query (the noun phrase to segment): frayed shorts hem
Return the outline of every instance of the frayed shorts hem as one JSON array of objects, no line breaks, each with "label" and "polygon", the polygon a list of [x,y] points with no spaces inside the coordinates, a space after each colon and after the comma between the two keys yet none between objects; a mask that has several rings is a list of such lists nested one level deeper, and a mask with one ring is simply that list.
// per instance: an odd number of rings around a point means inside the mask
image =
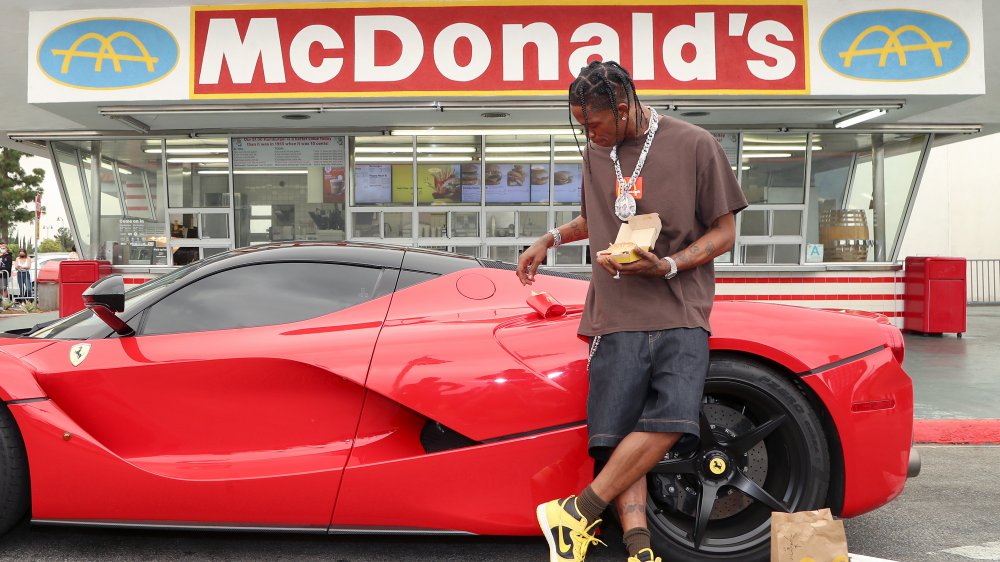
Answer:
[{"label": "frayed shorts hem", "polygon": [[[660,433],[675,433],[690,434],[697,439],[700,435],[700,427],[698,423],[692,421],[678,420],[674,421],[644,420],[640,419],[633,431],[639,432]],[[615,449],[625,437],[624,435],[599,434],[592,436],[588,439],[588,450],[592,452],[596,449]]]}]

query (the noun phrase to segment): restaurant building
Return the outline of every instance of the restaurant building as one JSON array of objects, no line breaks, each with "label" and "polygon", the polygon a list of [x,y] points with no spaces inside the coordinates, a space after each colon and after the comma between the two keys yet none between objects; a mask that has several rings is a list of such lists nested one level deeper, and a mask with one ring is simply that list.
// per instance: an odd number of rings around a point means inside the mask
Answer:
[{"label": "restaurant building", "polygon": [[[981,0],[828,2],[819,0],[684,2],[652,0],[630,2],[493,0],[441,2],[359,2],[174,6],[157,0],[84,0],[68,11],[52,0],[16,1],[11,17],[27,31],[5,37],[11,75],[0,116],[4,145],[51,157],[78,249],[87,258],[107,259],[133,283],[227,250],[277,241],[367,241],[427,247],[511,262],[537,237],[577,215],[585,170],[580,151],[584,138],[566,108],[566,87],[590,59],[618,60],[631,71],[642,99],[664,114],[702,125],[720,141],[751,205],[737,218],[737,245],[717,260],[718,298],[783,301],[814,306],[861,308],[900,317],[902,290],[899,251],[930,146],[999,129],[987,92],[984,27],[1000,16]],[[589,272],[590,248],[585,240],[550,250],[549,267]]]}]

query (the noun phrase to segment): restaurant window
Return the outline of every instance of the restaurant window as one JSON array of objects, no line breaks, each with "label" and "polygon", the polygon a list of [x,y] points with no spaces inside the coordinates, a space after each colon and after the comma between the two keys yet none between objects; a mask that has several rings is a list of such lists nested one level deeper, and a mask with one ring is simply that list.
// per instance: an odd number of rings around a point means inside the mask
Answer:
[{"label": "restaurant window", "polygon": [[[157,203],[165,199],[165,184],[162,180],[162,150],[146,150],[147,140],[105,140],[65,143],[55,148],[59,161],[67,196],[74,207],[74,219],[81,238],[90,242],[90,221],[95,220],[94,206],[88,195],[96,152],[101,153],[98,171],[100,190],[99,237],[94,248],[88,247],[86,254],[109,261],[114,265],[167,265],[167,235],[163,212]],[[83,174],[73,174],[68,164],[74,154],[79,157]],[[88,214],[87,220],[79,220],[84,208]],[[82,200],[87,202],[82,209],[78,206]]]},{"label": "restaurant window", "polygon": [[[928,139],[926,134],[886,133],[882,134],[816,133],[813,138],[806,238],[808,244],[807,261],[844,262],[891,261],[903,217],[912,195],[913,188]],[[883,191],[876,194],[872,162],[879,157],[883,163],[882,169]],[[884,221],[878,220],[879,200],[885,207]]]},{"label": "restaurant window", "polygon": [[77,250],[81,257],[89,255],[91,234],[90,229],[91,221],[89,211],[90,204],[88,188],[89,180],[82,175],[83,171],[81,165],[78,143],[68,143],[56,142],[51,145],[53,161],[57,163],[56,169],[62,185],[63,192],[70,206],[65,211],[75,227]]},{"label": "restaurant window", "polygon": [[805,209],[805,176],[809,152],[809,137],[805,134],[772,134],[749,132],[742,135],[743,144],[737,167],[734,144],[738,137],[735,133],[715,135],[729,158],[731,168],[738,174],[749,206],[737,215],[737,251],[715,261],[723,263],[732,256],[739,256],[739,263],[792,265],[801,263],[803,246],[802,219]]},{"label": "restaurant window", "polygon": [[345,136],[318,136],[314,137],[233,137],[232,142],[233,205],[235,246],[240,247],[271,242],[294,241],[337,241],[346,239],[346,202],[347,185]]}]

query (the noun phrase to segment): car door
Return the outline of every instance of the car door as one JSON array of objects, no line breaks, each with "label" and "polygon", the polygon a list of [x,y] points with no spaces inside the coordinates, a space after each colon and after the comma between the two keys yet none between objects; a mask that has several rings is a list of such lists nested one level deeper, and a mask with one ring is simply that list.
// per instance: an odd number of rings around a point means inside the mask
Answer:
[{"label": "car door", "polygon": [[272,263],[240,267],[206,276],[165,296],[132,321],[137,336],[88,341],[61,341],[29,357],[50,400],[72,420],[91,452],[76,463],[72,480],[61,474],[32,474],[33,487],[61,490],[60,500],[33,506],[34,518],[212,523],[324,529],[329,520],[359,418],[368,366],[390,297],[373,298],[380,279],[396,271],[327,263]]}]

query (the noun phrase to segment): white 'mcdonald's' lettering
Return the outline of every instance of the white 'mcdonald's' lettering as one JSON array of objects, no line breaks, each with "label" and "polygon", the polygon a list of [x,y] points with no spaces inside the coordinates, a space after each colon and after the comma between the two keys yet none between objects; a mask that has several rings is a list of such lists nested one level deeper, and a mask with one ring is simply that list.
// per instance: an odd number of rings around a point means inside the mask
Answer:
[{"label": "white 'mcdonald's' lettering", "polygon": [[265,81],[281,83],[285,81],[285,77],[281,46],[276,18],[255,18],[250,20],[245,39],[241,39],[234,19],[212,19],[209,24],[208,35],[212,40],[207,42],[203,56],[199,82],[203,84],[218,84],[224,60],[234,84],[251,84],[258,61],[262,59]]},{"label": "white 'mcdonald's' lettering", "polygon": [[336,77],[342,69],[344,59],[331,57],[323,59],[321,63],[314,66],[310,59],[310,50],[314,44],[318,44],[327,50],[344,49],[344,44],[342,38],[336,31],[329,27],[322,25],[310,25],[298,33],[292,41],[289,50],[289,58],[293,71],[302,79],[315,84],[325,83]]},{"label": "white 'mcdonald's' lettering", "polygon": [[[418,68],[422,61],[424,53],[424,46],[421,34],[416,25],[406,18],[399,16],[357,16],[355,20],[355,81],[360,82],[393,82],[405,80]],[[382,66],[375,64],[375,54],[379,47],[375,39],[379,32],[392,34],[402,45],[401,54],[398,60],[391,64]]]},{"label": "white 'mcdonald's' lettering", "polygon": [[[668,32],[663,42],[662,53],[665,66],[668,72],[676,79],[685,82],[695,80],[715,80],[716,74],[715,21],[714,14],[708,13],[698,13],[695,17],[695,25],[680,25]],[[696,53],[693,60],[689,62],[684,59],[682,52],[684,46],[689,44],[695,47]]]},{"label": "white 'mcdonald's' lettering", "polygon": [[764,80],[777,80],[787,77],[794,71],[796,63],[795,54],[790,50],[782,46],[768,41],[769,36],[779,41],[790,41],[794,38],[792,32],[784,25],[779,22],[769,20],[758,23],[751,28],[748,38],[749,46],[753,51],[767,57],[775,59],[774,65],[762,60],[749,60],[746,64],[753,75]]},{"label": "white 'mcdonald's' lettering", "polygon": [[537,22],[526,26],[517,24],[506,24],[502,26],[503,58],[503,80],[508,81],[520,81],[524,79],[525,46],[529,43],[535,43],[538,60],[539,80],[559,80],[559,64],[558,33],[552,26],[546,23]]},{"label": "white 'mcdonald's' lettering", "polygon": [[803,6],[780,4],[768,5],[748,0],[746,4],[644,5],[633,11],[622,5],[576,7],[562,6],[556,19],[550,6],[523,5],[516,11],[490,6],[423,6],[390,14],[363,5],[332,9],[313,4],[271,10],[264,8],[249,10],[242,20],[227,11],[195,9],[195,95],[314,93],[361,94],[391,91],[452,92],[554,91],[559,90],[593,59],[622,61],[630,68],[639,90],[771,90],[807,92],[805,18]]}]

